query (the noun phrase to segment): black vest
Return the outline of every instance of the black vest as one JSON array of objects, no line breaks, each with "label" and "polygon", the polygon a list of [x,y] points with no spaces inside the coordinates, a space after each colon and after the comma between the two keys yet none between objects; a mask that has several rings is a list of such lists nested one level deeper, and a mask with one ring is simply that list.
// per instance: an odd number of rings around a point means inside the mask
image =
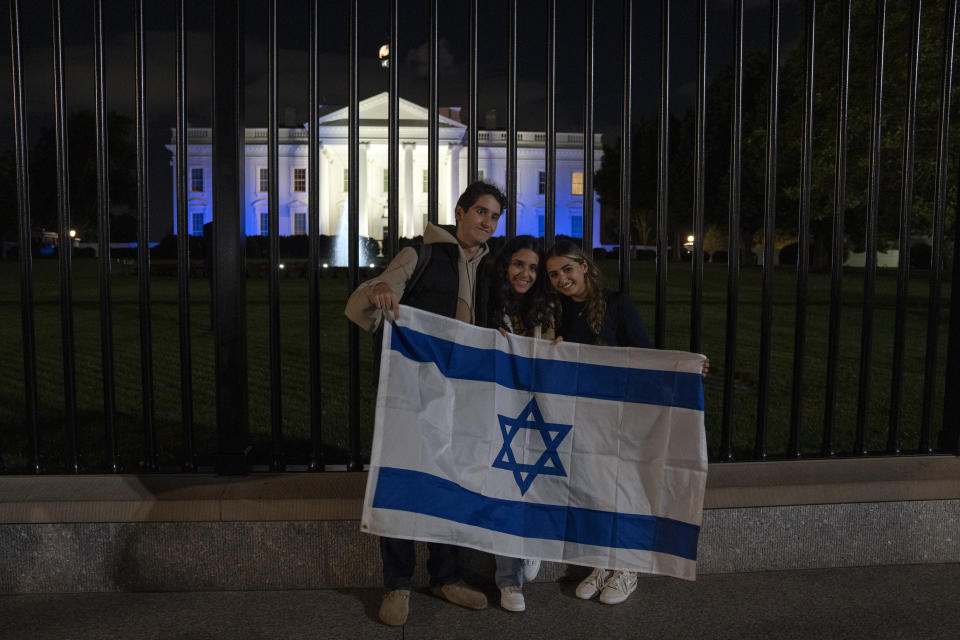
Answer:
[{"label": "black vest", "polygon": [[[429,262],[413,286],[405,290],[400,302],[413,307],[452,318],[456,317],[459,289],[459,246],[453,243],[431,243]],[[486,269],[487,255],[477,264],[473,311],[476,325],[485,326],[489,291],[487,284],[487,274]]]}]

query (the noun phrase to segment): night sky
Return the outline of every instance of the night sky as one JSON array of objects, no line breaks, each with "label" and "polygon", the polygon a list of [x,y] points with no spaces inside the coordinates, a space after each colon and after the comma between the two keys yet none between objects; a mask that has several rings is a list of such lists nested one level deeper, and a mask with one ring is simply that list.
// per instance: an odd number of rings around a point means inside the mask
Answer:
[{"label": "night sky", "polygon": [[[146,3],[145,26],[153,239],[165,234],[171,226],[171,159],[163,145],[169,142],[175,114],[175,3]],[[608,145],[619,137],[623,66],[622,3],[618,0],[596,0],[595,127]],[[25,91],[30,142],[52,123],[52,76],[50,3],[21,3]],[[582,131],[584,96],[584,1],[557,0],[557,130]],[[521,130],[545,129],[546,3],[524,0],[519,3],[518,125]],[[281,118],[288,107],[295,109],[297,124],[302,123],[308,110],[308,1],[286,0],[279,3],[279,102]],[[134,64],[133,3],[126,0],[103,0],[107,109],[134,117]],[[499,128],[506,126],[508,7],[506,1],[479,2],[479,110],[497,109]],[[65,1],[63,21],[67,103],[69,111],[93,109],[93,2]],[[468,3],[441,2],[439,12],[439,105],[464,107],[467,101],[468,47]],[[210,126],[211,43],[212,1],[194,0],[187,7],[188,118],[190,126]],[[429,4],[423,0],[401,1],[398,60],[401,97],[427,105]],[[659,2],[634,1],[634,117],[656,115],[659,98]],[[322,1],[321,5],[320,94],[323,105],[344,106],[348,97],[348,2]],[[672,1],[671,110],[678,116],[694,106],[696,65],[696,0]],[[246,5],[246,115],[248,127],[267,125],[267,1],[247,0]],[[387,42],[389,31],[388,1],[362,0],[360,4],[360,99],[388,90],[389,77],[376,58],[379,46]],[[711,2],[708,18],[708,72],[711,76],[730,62],[732,52],[733,0]],[[9,152],[13,146],[9,29],[3,29],[0,60],[8,80],[0,85],[0,101],[8,106],[0,115],[0,152]],[[746,1],[745,47],[768,49],[768,1]],[[783,2],[781,13],[784,53],[802,37],[803,14],[798,2]]]}]

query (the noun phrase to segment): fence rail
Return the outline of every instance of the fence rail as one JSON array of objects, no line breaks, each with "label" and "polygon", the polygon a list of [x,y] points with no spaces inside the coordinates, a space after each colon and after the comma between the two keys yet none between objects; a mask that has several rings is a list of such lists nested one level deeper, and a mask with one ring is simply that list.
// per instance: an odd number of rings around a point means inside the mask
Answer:
[{"label": "fence rail", "polygon": [[[830,285],[819,456],[960,453],[960,295],[942,304],[943,264],[950,245],[947,216],[954,197],[952,283],[959,282],[957,178],[948,175],[957,0],[946,0],[936,13],[912,1],[900,163],[899,250],[885,449],[871,452],[866,436],[874,387],[882,136],[892,119],[884,110],[889,14],[886,0],[877,0],[873,13],[855,12],[853,0],[839,4],[839,33],[819,26],[828,7],[807,0],[802,30],[802,101],[791,399],[786,450],[770,453],[768,416],[777,403],[771,389],[784,43],[781,1],[770,0],[754,459],[801,456],[805,396],[809,394],[812,187],[823,41],[838,42]],[[267,163],[269,470],[289,469],[290,457],[307,456],[310,471],[327,469],[323,394],[338,364],[324,361],[324,341],[331,332],[345,334],[348,469],[362,469],[361,339],[355,324],[332,327],[320,320],[326,264],[321,263],[321,152],[314,126],[320,119],[320,0],[310,0],[308,127],[281,130],[278,107],[278,12],[288,9],[268,0],[267,127],[248,127],[245,116],[243,3],[214,0],[212,129],[189,127],[187,68],[211,64],[211,59],[187,59],[186,0],[179,0],[175,26],[176,114],[174,127],[180,466],[187,473],[211,458],[219,474],[249,472],[251,465],[245,238],[245,143],[266,144]],[[0,472],[124,471],[118,445],[109,164],[102,0],[95,0],[92,44],[94,57],[100,371],[105,469],[84,469],[78,427],[75,263],[70,250],[58,251],[63,445],[61,459],[43,459],[38,415],[38,352],[21,0],[10,0],[23,424],[0,425]],[[520,148],[544,148],[543,235],[548,246],[557,234],[557,150],[582,149],[582,235],[585,249],[594,250],[596,153],[604,143],[595,129],[597,20],[595,0],[584,0],[582,132],[558,132],[557,0],[544,0],[544,131],[519,130],[521,92],[519,0],[507,0],[504,130],[479,130],[480,6],[476,0],[452,8],[469,19],[466,133],[464,141],[468,182],[479,177],[480,144],[505,149],[505,189],[510,213],[517,211]],[[679,49],[695,51],[689,305],[689,349],[700,352],[704,344],[709,71],[718,29],[706,0],[696,0],[693,40],[683,39],[674,24],[685,14],[681,3],[660,0],[653,308],[655,346],[668,347],[673,161],[684,151],[671,137],[672,64]],[[838,399],[845,370],[842,355],[848,176],[852,30],[856,20],[873,20],[873,92],[869,126],[869,168],[864,211],[864,267],[857,366],[857,413],[852,447],[837,446]],[[919,441],[901,446],[913,231],[922,25],[932,14],[943,21]],[[309,442],[291,456],[282,391],[285,373],[281,314],[280,144],[307,144]],[[742,237],[747,46],[744,0],[723,16],[732,26],[721,418],[713,458],[734,460],[744,274]],[[201,452],[196,435],[187,149],[190,144],[212,145],[214,230],[212,294],[217,444]],[[148,143],[143,0],[135,2],[137,263],[142,449],[139,470],[159,471],[150,242]],[[618,153],[617,252],[619,289],[629,292],[637,195],[637,7],[633,0],[622,0],[620,141],[604,151]],[[358,1],[347,2],[347,292],[360,284],[361,152],[359,36],[366,26]],[[400,250],[401,86],[396,56],[407,45],[400,30],[400,11],[409,3],[390,0],[385,255],[388,260]],[[61,0],[51,0],[57,227],[62,240],[72,228]],[[427,220],[440,220],[440,6],[428,0]],[[25,454],[12,459],[8,444],[25,433]],[[940,325],[946,324],[946,357],[941,367]],[[517,235],[517,215],[508,215],[506,236]],[[937,406],[938,386],[944,389],[942,410]]]}]

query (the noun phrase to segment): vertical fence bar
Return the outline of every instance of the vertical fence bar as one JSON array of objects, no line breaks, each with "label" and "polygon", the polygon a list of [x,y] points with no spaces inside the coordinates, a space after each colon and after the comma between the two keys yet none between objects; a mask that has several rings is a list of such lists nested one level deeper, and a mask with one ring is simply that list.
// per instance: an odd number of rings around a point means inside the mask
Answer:
[{"label": "vertical fence bar", "polygon": [[508,0],[508,72],[507,113],[506,168],[506,182],[508,206],[506,236],[509,240],[516,236],[518,211],[517,210],[517,174],[518,166],[517,159],[518,155],[517,144],[517,59],[518,55],[517,46],[517,0]]},{"label": "vertical fence bar", "polygon": [[118,455],[116,428],[116,412],[112,320],[111,257],[110,240],[110,193],[109,188],[106,107],[103,49],[103,32],[102,0],[95,1],[94,37],[95,119],[97,183],[98,246],[100,297],[101,348],[104,418],[108,470],[115,474],[121,471]]},{"label": "vertical fence bar", "polygon": [[213,55],[213,118],[212,137],[213,169],[212,192],[216,218],[214,224],[214,322],[217,422],[217,442],[216,472],[222,475],[247,473],[249,466],[249,431],[247,370],[245,246],[245,185],[244,32],[240,0],[214,0]]},{"label": "vertical fence bar", "polygon": [[730,183],[728,210],[728,254],[726,332],[722,419],[719,458],[724,461],[733,461],[733,428],[732,415],[734,396],[734,383],[736,358],[737,319],[740,271],[740,227],[742,123],[743,61],[743,0],[737,0],[735,5],[733,97],[731,103]]},{"label": "vertical fence bar", "polygon": [[[313,471],[323,471],[325,466],[322,448],[322,401],[321,386],[322,370],[321,365],[322,357],[319,312],[320,291],[319,274],[320,264],[319,147],[318,126],[320,101],[318,81],[319,57],[319,0],[312,0],[310,5],[309,20],[309,68],[308,91],[309,95],[308,118],[308,132],[310,136],[308,144],[308,222],[310,263],[309,270],[309,293],[310,409],[311,452],[308,470]],[[394,44],[391,40],[391,67],[395,67]]]},{"label": "vertical fence bar", "polygon": [[[390,38],[388,131],[388,233],[389,239],[386,255],[389,261],[399,252],[399,80],[397,58],[399,34],[398,0],[390,0]],[[471,135],[475,135],[475,130],[471,127]],[[411,210],[407,215],[413,215]]]},{"label": "vertical fence bar", "polygon": [[178,305],[181,399],[181,420],[183,444],[183,471],[196,471],[196,456],[194,446],[193,418],[189,289],[190,268],[189,225],[187,206],[187,166],[188,140],[186,108],[186,56],[185,27],[186,15],[185,0],[179,0],[176,25],[176,145],[177,149],[176,166],[176,214],[178,270]]},{"label": "vertical fence bar", "polygon": [[764,237],[763,254],[760,355],[754,458],[763,459],[767,456],[767,439],[770,380],[770,363],[773,317],[773,302],[774,250],[776,218],[776,168],[777,160],[779,56],[780,34],[780,0],[770,0],[770,51],[767,124],[765,206],[763,228]]},{"label": "vertical fence bar", "polygon": [[272,453],[270,465],[271,471],[280,471],[284,469],[282,426],[280,311],[279,289],[280,285],[279,202],[278,192],[279,186],[279,143],[277,59],[278,52],[277,33],[277,0],[271,0],[268,4],[268,28],[269,32],[268,53],[268,205],[269,258],[270,276],[268,284],[269,350],[270,374],[270,404]]},{"label": "vertical fence bar", "polygon": [[67,113],[63,74],[62,39],[62,9],[59,0],[52,0],[53,81],[54,93],[54,125],[56,146],[58,225],[59,242],[58,246],[63,380],[64,404],[64,426],[67,449],[67,468],[70,473],[79,473],[79,457],[77,436],[75,344],[72,281],[72,247],[73,239],[70,234],[71,217],[70,202]]},{"label": "vertical fence bar", "polygon": [[705,199],[706,114],[707,64],[707,48],[706,44],[707,26],[706,0],[698,0],[697,27],[698,52],[697,57],[697,101],[696,110],[694,196],[692,232],[694,239],[691,256],[692,283],[691,290],[690,349],[694,353],[701,352],[702,330],[702,304],[704,263],[703,258],[703,246]]},{"label": "vertical fence bar", "polygon": [[[960,283],[960,257],[956,248],[960,246],[960,224],[954,223],[954,249],[948,335],[944,393],[943,422],[938,444],[941,448],[960,456],[960,394],[955,392],[960,386],[960,297],[957,290],[957,283]],[[955,221],[960,219],[960,194],[954,203]],[[960,172],[958,172],[958,185],[960,185]]]},{"label": "vertical fence bar", "polygon": [[[349,293],[356,289],[359,283],[359,169],[358,58],[358,0],[352,0],[350,4],[349,31],[349,63],[348,138],[348,281]],[[361,471],[363,466],[360,458],[359,369],[359,337],[357,325],[348,321],[349,377],[349,433],[350,446],[348,470]],[[431,195],[431,211],[436,215],[436,204]],[[431,110],[431,122],[436,111]],[[431,185],[436,176],[430,175]],[[430,221],[436,222],[436,216]]]},{"label": "vertical fence bar", "polygon": [[851,8],[851,0],[844,0],[841,12],[842,33],[841,46],[841,64],[839,82],[834,193],[834,208],[831,267],[831,301],[830,308],[824,419],[821,449],[821,455],[830,456],[834,454],[833,442],[839,351],[844,249],[844,227],[846,204],[846,179],[847,123],[849,96],[849,87]]},{"label": "vertical fence bar", "polygon": [[803,389],[805,354],[809,260],[812,160],[813,152],[813,117],[816,25],[815,27],[816,0],[808,0],[806,15],[803,122],[801,156],[801,190],[798,214],[798,240],[797,273],[795,304],[794,359],[790,423],[787,452],[787,457],[801,457],[800,434],[803,415],[802,406],[804,397]]},{"label": "vertical fence bar", "polygon": [[[13,92],[13,104],[19,237],[18,253],[20,272],[20,294],[26,426],[29,442],[29,468],[32,473],[41,473],[37,408],[38,404],[32,266],[31,213],[29,198],[29,164],[21,50],[21,21],[19,0],[10,0],[11,58]],[[0,472],[3,468],[2,456],[0,457]]]},{"label": "vertical fence bar", "polygon": [[631,170],[632,102],[632,26],[633,4],[632,0],[623,0],[623,97],[621,121],[620,195],[620,216],[619,223],[620,237],[619,260],[619,290],[623,293],[629,294],[630,278],[631,230],[631,198],[632,174]]},{"label": "vertical fence bar", "polygon": [[556,0],[547,0],[547,25],[546,42],[547,52],[546,85],[546,118],[545,165],[546,177],[544,211],[544,240],[545,246],[551,246],[555,243],[556,223],[556,179],[557,175],[556,156],[556,109],[555,105],[556,95]]},{"label": "vertical fence bar", "polygon": [[594,69],[594,27],[595,19],[594,0],[585,0],[585,75],[584,112],[584,132],[583,151],[584,165],[583,188],[582,245],[584,251],[589,255],[593,254],[594,222],[594,193],[593,188],[594,156],[594,83],[593,75]]},{"label": "vertical fence bar", "polygon": [[871,131],[870,168],[865,226],[865,261],[863,293],[857,415],[854,439],[854,454],[867,455],[866,427],[870,397],[874,325],[875,289],[877,262],[877,224],[879,208],[883,78],[886,16],[886,0],[877,0],[875,18],[876,25],[874,67],[875,74]]},{"label": "vertical fence bar", "polygon": [[661,20],[660,57],[660,93],[659,116],[657,197],[656,213],[657,219],[656,258],[655,329],[655,344],[657,348],[665,348],[666,320],[666,304],[669,249],[668,242],[669,120],[669,67],[670,45],[670,0],[661,0],[660,16]]},{"label": "vertical fence bar", "polygon": [[478,0],[470,0],[469,30],[468,79],[468,161],[467,180],[468,184],[477,181],[479,166],[479,141],[478,128],[479,124],[478,79]]},{"label": "vertical fence bar", "polygon": [[438,0],[430,0],[429,51],[429,83],[428,146],[428,220],[434,224],[438,223],[439,173],[439,128],[438,79]]},{"label": "vertical fence bar", "polygon": [[[935,202],[934,206],[929,291],[927,336],[925,360],[926,364],[924,379],[923,404],[920,432],[919,452],[925,454],[933,453],[931,434],[934,409],[938,343],[940,326],[942,262],[942,250],[946,210],[950,112],[957,4],[957,0],[949,0],[945,9],[944,20],[944,36],[940,109],[938,127],[937,164]],[[953,295],[958,295],[955,288]]]},{"label": "vertical fence bar", "polygon": [[914,155],[916,136],[916,119],[920,34],[921,0],[914,0],[912,4],[907,101],[904,126],[903,155],[900,212],[897,296],[891,382],[889,422],[886,452],[890,455],[900,454],[898,436],[901,408],[904,358],[906,335],[906,318],[910,269],[910,242],[912,226],[914,167]]},{"label": "vertical fence bar", "polygon": [[144,438],[144,449],[142,467],[143,471],[158,471],[158,466],[154,414],[152,337],[150,299],[150,264],[149,241],[150,228],[148,175],[147,160],[148,149],[144,62],[143,16],[143,0],[135,0],[135,30],[136,138],[138,201],[138,291],[141,370],[141,397]]}]

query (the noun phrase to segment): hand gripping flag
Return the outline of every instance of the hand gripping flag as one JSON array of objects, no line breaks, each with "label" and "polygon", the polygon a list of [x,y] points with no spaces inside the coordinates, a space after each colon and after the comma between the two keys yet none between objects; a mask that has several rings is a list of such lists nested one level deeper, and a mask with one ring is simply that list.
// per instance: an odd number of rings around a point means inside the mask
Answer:
[{"label": "hand gripping flag", "polygon": [[509,336],[401,305],[398,322],[385,328],[371,461],[361,525],[362,531],[383,536],[454,544],[503,555],[663,574],[693,580],[707,469],[701,374],[704,356],[684,352],[601,347]]}]

